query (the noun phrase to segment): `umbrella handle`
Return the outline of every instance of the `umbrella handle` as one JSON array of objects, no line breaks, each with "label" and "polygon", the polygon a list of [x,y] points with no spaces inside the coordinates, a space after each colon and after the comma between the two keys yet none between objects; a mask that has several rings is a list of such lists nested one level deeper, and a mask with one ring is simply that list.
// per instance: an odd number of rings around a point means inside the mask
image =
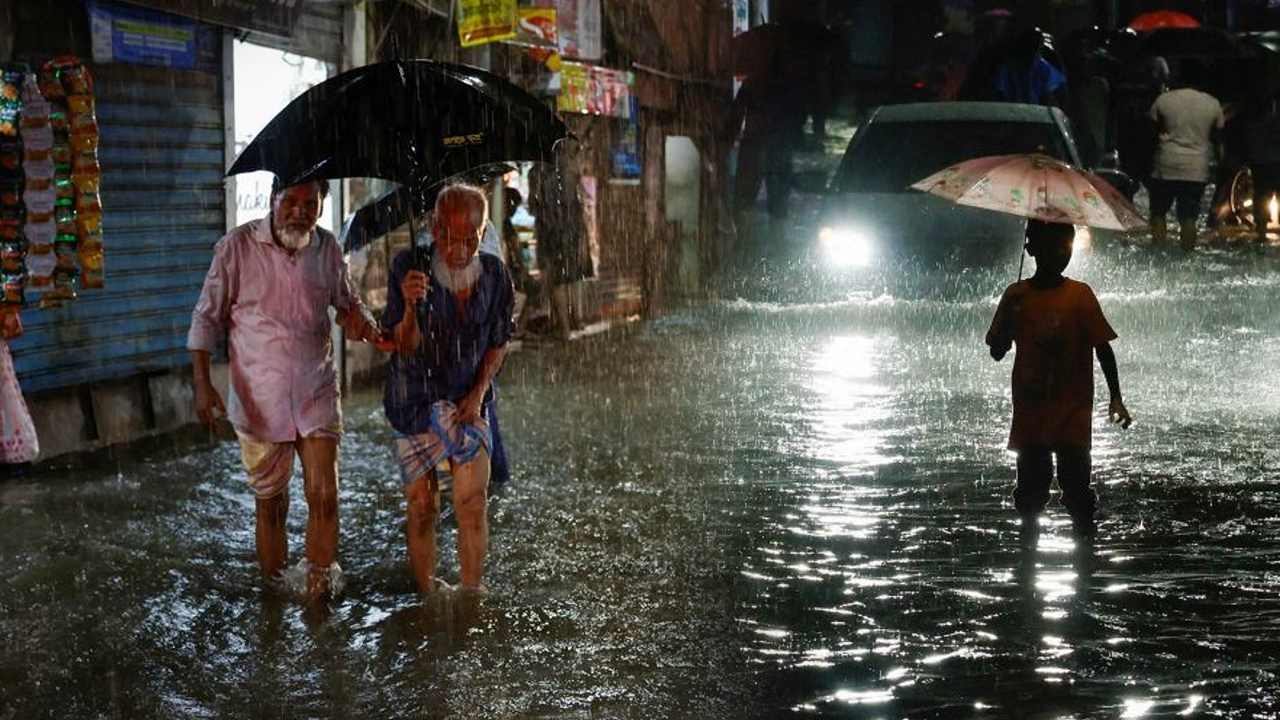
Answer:
[{"label": "umbrella handle", "polygon": [[[410,248],[413,265],[427,276],[428,288],[430,287],[431,274],[426,255],[417,243],[416,224],[414,210],[414,201],[411,195],[408,201],[408,216],[410,235]],[[416,309],[419,317],[425,314],[427,307],[426,298],[416,301]]]}]

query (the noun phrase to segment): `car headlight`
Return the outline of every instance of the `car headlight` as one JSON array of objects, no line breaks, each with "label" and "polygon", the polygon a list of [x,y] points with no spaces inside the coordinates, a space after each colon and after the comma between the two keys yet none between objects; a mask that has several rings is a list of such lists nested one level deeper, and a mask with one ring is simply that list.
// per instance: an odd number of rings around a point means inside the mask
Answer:
[{"label": "car headlight", "polygon": [[864,231],[856,228],[824,226],[819,230],[819,240],[825,255],[832,264],[844,267],[864,267],[870,264],[874,251],[874,244],[870,235]]}]

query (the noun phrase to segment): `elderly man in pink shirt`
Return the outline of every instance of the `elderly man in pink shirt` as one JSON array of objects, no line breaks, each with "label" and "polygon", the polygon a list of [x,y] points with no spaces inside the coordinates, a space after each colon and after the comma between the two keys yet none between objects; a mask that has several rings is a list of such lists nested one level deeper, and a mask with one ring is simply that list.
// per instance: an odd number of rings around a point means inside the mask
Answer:
[{"label": "elderly man in pink shirt", "polygon": [[[306,536],[309,596],[325,596],[338,573],[337,449],[341,431],[340,387],[333,360],[329,307],[350,337],[375,344],[384,353],[395,347],[368,313],[351,285],[343,253],[332,233],[315,227],[328,189],[325,180],[312,180],[286,187],[273,186],[269,217],[236,227],[216,244],[214,257],[193,313],[187,344],[193,359],[196,412],[203,423],[212,425],[219,410],[227,415],[239,438],[242,458],[256,495],[256,549],[262,574],[276,579],[286,566],[288,490],[295,452],[301,459],[309,515]],[[224,335],[228,337],[231,393],[226,406],[210,381],[210,354]]]}]

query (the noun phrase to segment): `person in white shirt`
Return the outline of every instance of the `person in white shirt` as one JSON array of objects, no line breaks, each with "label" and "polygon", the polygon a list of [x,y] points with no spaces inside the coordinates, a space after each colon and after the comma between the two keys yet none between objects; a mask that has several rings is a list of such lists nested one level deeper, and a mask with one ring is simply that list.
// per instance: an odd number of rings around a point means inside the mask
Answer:
[{"label": "person in white shirt", "polygon": [[1219,135],[1225,121],[1222,106],[1215,97],[1199,89],[1203,78],[1203,67],[1195,60],[1183,60],[1180,70],[1182,86],[1159,95],[1149,110],[1150,119],[1157,124],[1158,140],[1154,157],[1152,175],[1148,188],[1150,197],[1150,226],[1154,243],[1161,244],[1167,241],[1166,213],[1175,205],[1180,227],[1180,241],[1184,250],[1192,249],[1196,240],[1198,219],[1204,190],[1211,176],[1211,167],[1220,156]]}]

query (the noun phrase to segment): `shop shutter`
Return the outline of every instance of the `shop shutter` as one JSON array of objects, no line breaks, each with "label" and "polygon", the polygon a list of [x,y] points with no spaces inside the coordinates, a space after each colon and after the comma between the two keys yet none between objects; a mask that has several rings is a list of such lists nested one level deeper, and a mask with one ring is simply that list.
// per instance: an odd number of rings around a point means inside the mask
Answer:
[{"label": "shop shutter", "polygon": [[[29,309],[22,314],[27,333],[12,346],[23,391],[35,392],[165,370],[190,364],[185,345],[192,307],[198,297],[216,242],[225,230],[223,171],[225,167],[222,98],[219,74],[122,64],[92,65],[100,135],[101,195],[104,208],[105,289],[80,291],[79,299],[58,309]],[[218,67],[217,58],[211,58],[206,68]]]},{"label": "shop shutter", "polygon": [[343,3],[306,3],[289,38],[251,31],[237,37],[248,42],[322,60],[340,66],[342,54]]}]

